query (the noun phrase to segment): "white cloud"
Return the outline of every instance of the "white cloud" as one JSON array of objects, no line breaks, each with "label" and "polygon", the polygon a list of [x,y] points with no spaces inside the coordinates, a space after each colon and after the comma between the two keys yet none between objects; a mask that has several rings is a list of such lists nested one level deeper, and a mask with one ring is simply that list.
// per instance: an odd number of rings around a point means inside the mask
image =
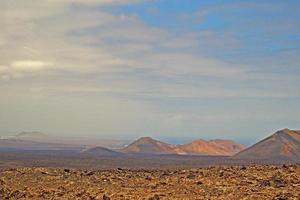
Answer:
[{"label": "white cloud", "polygon": [[6,66],[0,65],[0,78],[3,80],[8,81],[6,80],[11,80],[28,76],[32,76],[36,74],[37,73],[42,73],[48,71],[50,68],[51,70],[51,63],[45,62],[46,61],[28,60],[17,60],[19,61],[14,61]]},{"label": "white cloud", "polygon": [[24,72],[29,72],[40,71],[44,70],[52,64],[45,62],[41,61],[27,60],[22,60],[20,61],[16,61],[11,64],[13,70]]}]

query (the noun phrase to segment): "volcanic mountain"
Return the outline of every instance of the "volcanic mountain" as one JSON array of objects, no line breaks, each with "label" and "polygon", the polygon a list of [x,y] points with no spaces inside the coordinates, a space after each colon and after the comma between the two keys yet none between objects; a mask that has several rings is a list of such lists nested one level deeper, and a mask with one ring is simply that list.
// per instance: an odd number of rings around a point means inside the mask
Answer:
[{"label": "volcanic mountain", "polygon": [[244,149],[244,146],[229,140],[212,140],[208,141],[200,139],[192,142],[188,144],[178,145],[169,144],[155,140],[149,137],[144,137],[137,140],[122,150],[122,152],[129,153],[153,154],[169,154],[192,155],[232,155]]},{"label": "volcanic mountain", "polygon": [[188,144],[180,145],[179,144],[177,148],[179,149],[186,154],[193,154],[200,155],[198,154],[207,155],[233,155],[239,152],[245,148],[243,145],[233,142],[235,141],[227,140],[223,140],[219,139],[215,140],[211,140],[207,141],[202,139],[198,139]]},{"label": "volcanic mountain", "polygon": [[176,146],[172,145],[155,140],[149,137],[143,137],[135,141],[123,149],[122,152],[129,153],[152,154],[176,154],[175,147]]},{"label": "volcanic mountain", "polygon": [[88,148],[81,151],[81,153],[86,155],[101,156],[115,156],[123,154],[121,152],[117,152],[103,147],[91,147],[93,148]]},{"label": "volcanic mountain", "polygon": [[285,160],[300,161],[300,135],[299,131],[295,131],[287,129],[283,129],[266,138],[241,152],[238,153],[233,157],[241,159],[251,159],[258,160],[256,159],[265,160]]}]

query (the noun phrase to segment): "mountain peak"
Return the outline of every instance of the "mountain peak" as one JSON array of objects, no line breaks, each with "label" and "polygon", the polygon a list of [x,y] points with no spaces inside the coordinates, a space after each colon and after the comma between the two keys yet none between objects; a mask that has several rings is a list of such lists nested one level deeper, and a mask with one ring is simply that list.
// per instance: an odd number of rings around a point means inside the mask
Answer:
[{"label": "mountain peak", "polygon": [[164,143],[162,142],[161,142],[152,138],[153,137],[145,136],[147,137],[143,137],[139,138],[132,143],[133,144],[148,144],[153,143],[151,144],[156,143]]},{"label": "mountain peak", "polygon": [[104,147],[97,146],[97,147],[88,148],[81,151],[82,154],[87,154],[101,156],[101,155],[104,156],[109,156],[120,155],[121,153],[108,149]]},{"label": "mountain peak", "polygon": [[152,154],[171,154],[175,153],[175,152],[172,147],[172,146],[166,143],[161,142],[150,137],[142,137],[130,144],[121,151],[128,153],[133,153]]},{"label": "mountain peak", "polygon": [[288,129],[284,129],[276,132],[270,136],[264,139],[253,145],[247,149],[235,155],[239,158],[256,159],[280,159],[299,160],[300,156],[300,136],[299,132]]},{"label": "mountain peak", "polygon": [[208,142],[206,140],[199,138],[200,139],[193,140],[192,143],[203,143]]},{"label": "mountain peak", "polygon": [[156,140],[148,136],[144,136],[146,137],[142,137],[135,141],[154,141]]},{"label": "mountain peak", "polygon": [[296,137],[300,136],[299,133],[299,132],[285,128],[285,129],[280,130],[276,132],[272,135],[271,134],[270,138],[281,138],[292,137]]},{"label": "mountain peak", "polygon": [[275,133],[276,134],[288,134],[294,131],[287,128],[284,129],[280,130]]}]

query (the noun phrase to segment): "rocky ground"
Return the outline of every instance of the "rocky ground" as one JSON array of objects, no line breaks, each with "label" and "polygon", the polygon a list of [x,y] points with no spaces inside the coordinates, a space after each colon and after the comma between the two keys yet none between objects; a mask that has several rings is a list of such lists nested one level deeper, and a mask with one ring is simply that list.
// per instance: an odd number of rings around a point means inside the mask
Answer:
[{"label": "rocky ground", "polygon": [[104,170],[93,171],[73,169],[37,168],[28,168],[8,169],[0,172],[0,199],[77,199],[86,199],[90,200],[95,199],[105,200],[126,199],[143,199],[148,200],[171,199],[178,199],[182,200],[187,199],[224,199],[228,200],[253,199],[275,199],[280,200],[293,199],[300,200],[300,165],[279,166],[266,166],[252,165],[254,166],[218,167],[212,167],[196,169],[176,170],[130,170],[126,169]]}]

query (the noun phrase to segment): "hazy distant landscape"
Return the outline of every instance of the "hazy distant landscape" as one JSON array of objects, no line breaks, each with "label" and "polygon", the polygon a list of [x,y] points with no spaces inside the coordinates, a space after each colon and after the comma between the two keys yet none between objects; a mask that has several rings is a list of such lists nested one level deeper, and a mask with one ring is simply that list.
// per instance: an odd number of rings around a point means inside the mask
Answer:
[{"label": "hazy distant landscape", "polygon": [[[99,168],[103,169],[107,168],[111,169],[120,167],[125,168],[150,168],[182,168],[205,167],[215,165],[232,165],[269,164],[291,164],[300,162],[300,132],[287,129],[283,129],[247,148],[230,140],[215,140],[207,141],[199,139],[188,144],[180,145],[169,144],[155,140],[149,137],[143,137],[129,144],[122,148],[116,148],[110,149],[106,147],[82,145],[51,143],[33,141],[37,135],[35,134],[27,133],[31,140],[27,140],[18,138],[0,140],[0,167],[5,168],[20,167],[24,166],[29,167],[66,167],[86,169],[92,168],[95,169]],[[41,136],[39,134],[37,140]]]}]

